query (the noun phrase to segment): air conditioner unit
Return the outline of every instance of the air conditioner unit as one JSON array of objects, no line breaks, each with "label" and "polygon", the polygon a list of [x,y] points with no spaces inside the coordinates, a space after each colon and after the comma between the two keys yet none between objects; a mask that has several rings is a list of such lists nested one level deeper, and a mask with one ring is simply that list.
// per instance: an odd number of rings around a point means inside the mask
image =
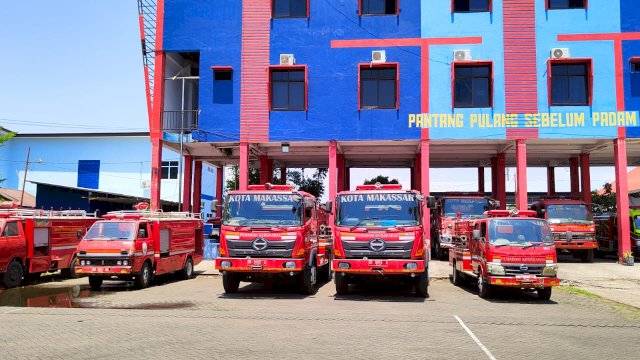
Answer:
[{"label": "air conditioner unit", "polygon": [[386,61],[386,51],[382,50],[374,50],[376,51],[372,51],[372,58],[371,62],[374,63],[385,63]]},{"label": "air conditioner unit", "polygon": [[569,58],[570,56],[569,49],[567,48],[552,48],[551,51],[551,57],[552,59],[556,59]]},{"label": "air conditioner unit", "polygon": [[294,65],[295,63],[295,59],[293,54],[280,54],[280,65]]},{"label": "air conditioner unit", "polygon": [[142,181],[141,182],[141,188],[148,188],[150,185],[150,181],[148,180],[144,180]]},{"label": "air conditioner unit", "polygon": [[472,60],[471,54],[471,50],[455,50],[454,53],[454,61],[465,61]]}]

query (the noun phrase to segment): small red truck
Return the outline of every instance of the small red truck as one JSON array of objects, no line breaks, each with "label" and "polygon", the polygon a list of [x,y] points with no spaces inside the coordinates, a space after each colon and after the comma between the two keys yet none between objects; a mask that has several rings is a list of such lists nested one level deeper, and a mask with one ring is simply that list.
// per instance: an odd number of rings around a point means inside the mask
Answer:
[{"label": "small red truck", "polygon": [[587,203],[577,199],[555,198],[548,198],[539,200],[531,205],[530,209],[536,212],[538,218],[547,220],[552,230],[556,248],[558,252],[573,253],[573,256],[580,258],[582,262],[593,262],[594,256],[594,251],[597,249],[598,245],[595,235],[595,225],[590,207]]},{"label": "small red truck", "polygon": [[500,206],[498,201],[487,197],[482,193],[454,192],[450,192],[437,199],[436,208],[433,212],[432,218],[431,237],[431,247],[433,257],[440,260],[444,260],[448,259],[448,250],[453,247],[455,232],[454,225],[459,218],[481,217],[485,211],[496,209]]},{"label": "small red truck", "polygon": [[540,300],[550,300],[553,286],[559,285],[557,259],[551,229],[545,220],[535,218],[536,212],[527,210],[520,211],[493,210],[486,212],[486,217],[477,219],[459,219],[462,233],[449,253],[449,260],[452,267],[452,283],[457,286],[461,285],[465,276],[477,279],[480,298],[488,298],[495,287],[510,287],[536,291]]},{"label": "small red truck", "polygon": [[98,219],[93,215],[89,215],[84,211],[78,210],[56,211],[10,209],[0,211],[0,277],[5,287],[10,288],[18,286],[25,280],[29,281],[39,277],[43,273],[61,270],[63,276],[69,277],[73,275],[73,270],[77,246],[85,232]]},{"label": "small red truck", "polygon": [[145,288],[152,283],[154,276],[169,273],[178,272],[183,280],[193,277],[194,266],[201,262],[203,251],[203,223],[198,214],[173,212],[117,211],[107,213],[89,229],[78,246],[77,263],[75,269],[76,274],[88,275],[90,285],[93,290],[99,290],[104,280],[117,279],[129,281],[133,280],[137,288]]},{"label": "small red truck", "polygon": [[[358,185],[355,191],[344,191],[337,194],[336,201],[336,213],[334,233],[334,258],[332,266],[335,275],[334,279],[337,295],[348,294],[349,284],[379,279],[405,283],[415,286],[416,294],[421,297],[427,297],[429,281],[428,272],[428,241],[422,224],[424,200],[423,196],[416,191],[402,190],[401,185],[384,185],[377,183],[373,185]],[[429,197],[431,205],[435,202],[433,198]]]},{"label": "small red truck", "polygon": [[250,185],[247,191],[232,191],[225,197],[220,239],[219,256],[215,261],[216,267],[222,274],[224,290],[227,294],[237,292],[240,282],[259,282],[296,280],[301,294],[312,294],[318,282],[331,280],[330,262],[332,245],[330,228],[327,222],[327,213],[331,211],[331,203],[320,206],[314,196],[302,191],[297,191],[290,185],[273,185],[268,183],[261,185]]}]

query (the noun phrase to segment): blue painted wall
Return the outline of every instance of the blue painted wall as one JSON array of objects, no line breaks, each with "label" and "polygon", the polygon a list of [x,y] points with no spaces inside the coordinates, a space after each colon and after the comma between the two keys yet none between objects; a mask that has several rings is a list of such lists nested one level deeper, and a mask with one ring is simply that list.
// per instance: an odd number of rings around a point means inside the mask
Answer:
[{"label": "blue painted wall", "polygon": [[[640,56],[640,41],[624,41],[623,46],[624,80],[625,80],[625,106],[629,109],[640,109],[640,72],[635,73],[631,73],[629,60],[630,58]],[[621,22],[621,28],[622,32],[640,32],[640,14],[638,1],[633,0],[620,0]],[[640,138],[640,127],[627,129],[627,137]]]}]

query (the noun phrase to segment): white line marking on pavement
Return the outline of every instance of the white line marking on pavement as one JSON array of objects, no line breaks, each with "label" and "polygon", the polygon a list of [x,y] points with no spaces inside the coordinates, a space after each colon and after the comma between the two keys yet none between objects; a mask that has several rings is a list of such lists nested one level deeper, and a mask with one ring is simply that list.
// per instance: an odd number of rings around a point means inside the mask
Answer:
[{"label": "white line marking on pavement", "polygon": [[483,345],[480,341],[473,333],[456,314],[454,317],[459,323],[462,327],[469,335],[474,341],[485,353],[488,357],[488,358],[492,360],[496,360],[496,359],[488,349],[487,347]]},{"label": "white line marking on pavement", "polygon": [[26,308],[18,308],[16,309],[10,310],[3,313],[3,314],[7,314],[23,310]]}]

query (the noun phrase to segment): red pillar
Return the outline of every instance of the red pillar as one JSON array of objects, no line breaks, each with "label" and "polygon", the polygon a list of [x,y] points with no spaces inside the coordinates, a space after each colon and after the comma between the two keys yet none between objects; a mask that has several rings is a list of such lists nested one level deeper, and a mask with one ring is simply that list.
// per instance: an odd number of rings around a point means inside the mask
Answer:
[{"label": "red pillar", "polygon": [[505,174],[506,170],[505,159],[505,153],[501,153],[497,155],[496,162],[496,185],[497,199],[500,203],[500,209],[505,210],[506,208],[506,183]]},{"label": "red pillar", "polygon": [[345,180],[345,162],[344,155],[342,154],[337,154],[337,191],[341,191],[345,190],[344,186]]},{"label": "red pillar", "polygon": [[616,200],[618,228],[618,236],[619,262],[623,263],[623,253],[631,251],[630,240],[629,203],[628,193],[627,162],[626,138],[620,135],[619,138],[614,140],[614,152],[616,183]]},{"label": "red pillar", "polygon": [[[329,143],[329,166],[328,170],[329,184],[329,189],[328,193],[329,197],[329,201],[335,201],[338,189],[337,188],[338,184],[337,183],[338,170],[337,157],[337,145],[336,141],[332,140]],[[330,224],[334,224],[335,220],[335,212],[334,210],[330,216]]]},{"label": "red pillar", "polygon": [[555,187],[555,167],[551,166],[547,166],[547,186],[548,184],[547,195],[550,196],[554,196],[556,192]]},{"label": "red pillar", "polygon": [[216,214],[216,217],[220,217],[221,215],[220,211],[222,203],[223,189],[224,183],[223,185],[224,180],[223,179],[224,168],[225,167],[221,166],[217,168],[216,179],[216,199],[218,204],[216,208],[214,209]]},{"label": "red pillar", "polygon": [[280,167],[280,183],[281,185],[285,185],[287,180],[287,171],[286,167]]},{"label": "red pillar", "polygon": [[261,155],[260,158],[260,183],[263,184],[267,183],[272,181],[273,175],[273,160],[268,158],[266,155]]},{"label": "red pillar", "polygon": [[239,168],[239,179],[238,190],[248,190],[249,164],[249,144],[246,142],[240,142],[240,146],[239,153],[240,151]]},{"label": "red pillar", "polygon": [[591,196],[590,173],[590,156],[587,152],[580,155],[580,168],[582,192],[582,200],[587,203],[591,205]]},{"label": "red pillar", "polygon": [[202,161],[195,161],[194,168],[193,190],[192,211],[194,213],[200,213],[201,209],[201,191],[202,185],[201,181],[202,177]]},{"label": "red pillar", "polygon": [[579,189],[579,157],[570,157],[570,188],[571,196],[578,196],[580,192]]},{"label": "red pillar", "polygon": [[[420,158],[420,191],[425,197],[430,195],[429,178],[430,162],[429,133],[428,129],[422,129],[420,144],[421,151]],[[424,228],[425,238],[427,241],[427,248],[430,248],[430,209],[425,206],[423,214],[422,223]]]},{"label": "red pillar", "polygon": [[152,147],[151,156],[151,176],[150,199],[150,210],[155,211],[162,209],[160,196],[161,188],[161,180],[162,158],[162,140],[152,138],[151,143]]},{"label": "red pillar", "polygon": [[413,186],[412,190],[422,191],[421,190],[421,184],[422,186],[421,180],[422,170],[421,154],[416,154],[416,157],[414,163],[414,167],[413,171],[414,177],[413,182]]},{"label": "red pillar", "polygon": [[484,168],[483,166],[479,166],[478,169],[478,192],[483,193],[485,193],[485,177]]},{"label": "red pillar", "polygon": [[191,187],[192,183],[192,157],[187,154],[184,158],[183,184],[182,203],[181,211],[186,212],[191,211],[191,195],[192,191]]},{"label": "red pillar", "polygon": [[351,168],[347,167],[345,167],[345,190],[350,190],[350,178]]},{"label": "red pillar", "polygon": [[526,143],[524,139],[517,139],[516,142],[516,208],[520,210],[528,210],[527,179],[526,173],[527,166]]}]

